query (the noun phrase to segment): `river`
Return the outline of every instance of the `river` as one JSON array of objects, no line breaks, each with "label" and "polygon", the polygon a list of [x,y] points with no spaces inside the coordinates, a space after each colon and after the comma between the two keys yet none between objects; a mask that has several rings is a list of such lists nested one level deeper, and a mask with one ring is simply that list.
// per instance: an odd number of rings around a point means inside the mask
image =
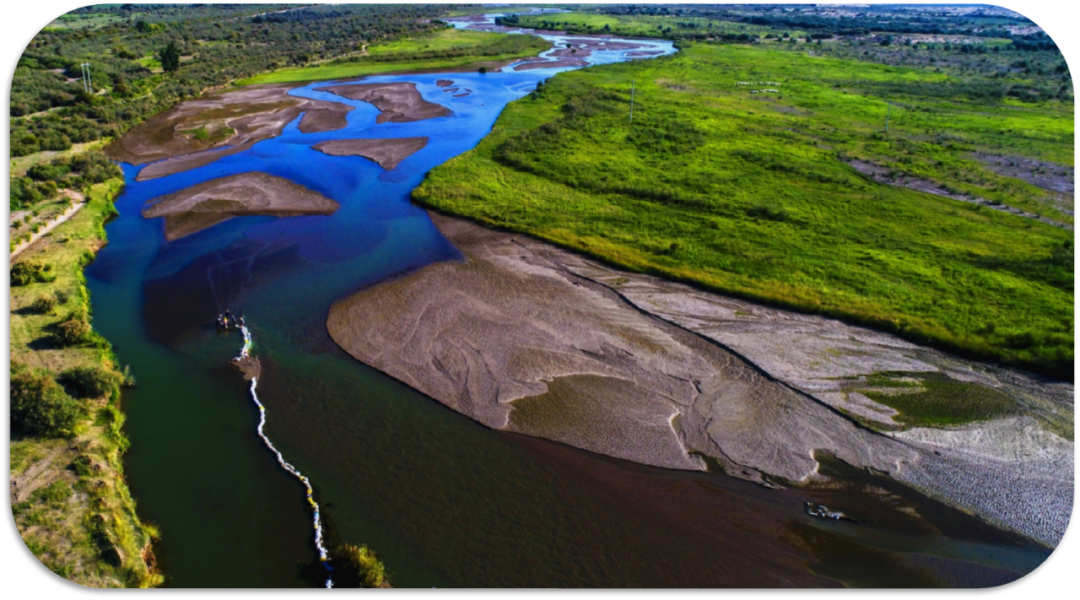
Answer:
[{"label": "river", "polygon": [[[331,542],[366,543],[380,554],[395,586],[691,586],[792,586],[962,583],[981,573],[984,581],[1006,581],[1037,566],[1049,552],[897,486],[894,494],[922,508],[917,527],[890,512],[876,491],[889,484],[846,473],[843,495],[836,491],[772,490],[719,474],[662,470],[602,457],[547,441],[490,430],[347,356],[329,339],[324,322],[335,299],[390,277],[460,255],[408,196],[429,170],[475,146],[490,130],[503,107],[565,68],[522,70],[373,76],[364,82],[413,82],[424,99],[449,107],[453,116],[408,123],[375,123],[376,107],[312,89],[328,82],[303,86],[290,93],[353,105],[346,129],[303,135],[294,121],[279,136],[200,168],[148,181],[135,181],[138,168],[123,164],[127,187],[116,203],[120,215],[106,226],[109,241],[86,271],[96,327],[139,381],[122,395],[131,445],[124,470],[142,517],[160,527],[164,539],[154,547],[169,587],[314,587],[322,584],[308,506],[300,482],[283,470],[255,433],[259,413],[239,372],[227,362],[244,343],[239,334],[219,335],[211,325],[219,311],[244,310],[262,366],[258,393],[269,414],[265,432],[287,459],[312,480]],[[289,179],[341,203],[333,216],[235,218],[174,242],[165,242],[161,219],[144,220],[139,212],[146,201],[214,178],[256,170]],[[330,157],[310,147],[330,139],[429,136],[429,144],[389,172],[363,157]],[[854,502],[877,524],[826,523],[803,514],[803,501]],[[591,64],[628,60],[628,50],[594,51]],[[440,78],[471,91],[465,96],[443,92]],[[664,53],[675,52],[670,42],[654,40],[645,43]],[[854,555],[862,571],[844,570]]]}]

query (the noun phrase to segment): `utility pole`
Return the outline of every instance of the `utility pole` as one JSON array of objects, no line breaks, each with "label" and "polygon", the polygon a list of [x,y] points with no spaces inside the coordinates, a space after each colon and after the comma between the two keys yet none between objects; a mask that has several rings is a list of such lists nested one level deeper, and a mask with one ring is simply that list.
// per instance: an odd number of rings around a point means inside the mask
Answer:
[{"label": "utility pole", "polygon": [[886,136],[888,134],[889,126],[889,121],[891,114],[891,103],[887,103],[888,107],[887,112],[887,116],[886,123],[885,132]]},{"label": "utility pole", "polygon": [[91,76],[90,69],[90,63],[85,63],[86,67],[87,83],[88,92],[93,93]]},{"label": "utility pole", "polygon": [[86,82],[86,63],[80,63],[81,77],[81,82],[83,87],[84,93],[87,89]]},{"label": "utility pole", "polygon": [[632,124],[633,110],[635,90],[635,80],[632,80],[632,90],[630,110],[630,116],[629,120]]}]

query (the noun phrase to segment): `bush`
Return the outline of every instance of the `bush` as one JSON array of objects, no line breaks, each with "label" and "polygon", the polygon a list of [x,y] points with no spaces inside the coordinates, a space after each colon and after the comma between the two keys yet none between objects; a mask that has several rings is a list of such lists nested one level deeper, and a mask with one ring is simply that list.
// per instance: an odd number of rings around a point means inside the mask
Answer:
[{"label": "bush", "polygon": [[23,286],[33,282],[50,282],[56,279],[56,275],[51,264],[45,264],[35,261],[24,261],[15,264],[11,267],[10,276],[10,282],[12,286]]},{"label": "bush", "polygon": [[56,379],[74,396],[80,398],[99,398],[111,393],[115,388],[121,384],[121,378],[120,374],[98,367],[75,367],[61,373]]},{"label": "bush", "polygon": [[51,294],[47,294],[38,296],[31,305],[32,311],[42,314],[51,314],[55,309],[58,303],[56,296]]},{"label": "bush", "polygon": [[335,584],[340,587],[366,587],[373,588],[386,586],[387,582],[385,566],[374,552],[365,545],[358,546],[346,544],[338,547],[334,552],[333,556],[335,567]]},{"label": "bush", "polygon": [[780,222],[788,221],[791,215],[782,207],[776,207],[764,204],[756,204],[746,210],[747,216]]},{"label": "bush", "polygon": [[57,343],[62,346],[75,346],[87,342],[91,332],[91,328],[88,322],[84,319],[73,317],[58,324],[54,336]]},{"label": "bush", "polygon": [[85,413],[84,407],[65,393],[63,389],[47,371],[26,369],[13,363],[11,377],[11,425],[13,430],[28,434],[52,437],[74,437],[76,425]]}]

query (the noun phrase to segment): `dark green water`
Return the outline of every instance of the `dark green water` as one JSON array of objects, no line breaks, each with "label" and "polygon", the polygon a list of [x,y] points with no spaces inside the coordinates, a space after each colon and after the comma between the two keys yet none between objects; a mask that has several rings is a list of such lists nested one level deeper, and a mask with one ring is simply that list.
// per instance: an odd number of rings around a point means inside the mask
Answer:
[{"label": "dark green water", "polygon": [[[375,108],[356,101],[346,130],[304,136],[291,124],[281,136],[197,170],[136,183],[136,168],[125,167],[129,187],[116,203],[121,215],[106,227],[110,241],[87,271],[97,327],[140,381],[123,396],[131,445],[125,470],[142,516],[160,527],[164,539],[155,548],[170,587],[281,587],[322,585],[302,485],[281,469],[255,434],[258,415],[239,372],[227,362],[243,345],[239,334],[221,335],[208,326],[223,308],[244,308],[263,367],[258,391],[268,413],[267,434],[290,462],[311,478],[332,542],[367,543],[383,557],[395,586],[661,586],[665,587],[875,585],[959,585],[1007,581],[1034,568],[1048,552],[905,490],[898,492],[924,516],[911,518],[877,502],[856,474],[843,474],[853,486],[843,492],[770,490],[717,474],[664,471],[601,457],[552,443],[488,430],[346,356],[329,340],[324,323],[331,302],[356,289],[458,254],[407,196],[427,170],[472,147],[488,132],[502,107],[553,73],[537,70],[520,73],[428,75],[369,78],[378,81],[414,81],[425,98],[450,106],[455,116],[415,123],[375,125]],[[141,219],[139,209],[150,199],[212,178],[255,170],[285,177],[336,199],[342,206],[333,216],[235,219],[180,240],[164,243],[161,222]],[[362,158],[325,156],[309,147],[328,138],[430,136],[429,145],[389,173]],[[802,514],[802,501],[847,502],[879,518],[869,525],[821,523]],[[468,97],[448,98],[433,82],[446,77],[473,91]],[[297,93],[319,97],[311,85]]]}]

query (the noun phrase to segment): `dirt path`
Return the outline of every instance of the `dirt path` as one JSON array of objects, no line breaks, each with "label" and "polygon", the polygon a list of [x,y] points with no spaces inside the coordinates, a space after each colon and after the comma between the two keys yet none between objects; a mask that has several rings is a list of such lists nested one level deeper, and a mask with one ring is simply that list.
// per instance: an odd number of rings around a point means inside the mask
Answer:
[{"label": "dirt path", "polygon": [[68,189],[64,189],[61,193],[73,199],[75,203],[63,213],[54,219],[46,223],[40,231],[31,235],[30,240],[19,244],[10,254],[9,260],[13,260],[25,250],[49,233],[59,225],[65,222],[73,216],[85,206],[85,197],[81,193]]},{"label": "dirt path", "polygon": [[52,482],[59,473],[58,469],[52,468],[55,459],[65,450],[67,446],[59,446],[53,450],[45,457],[34,463],[18,476],[12,476],[10,480],[10,494],[12,506],[27,500],[34,491]]}]

